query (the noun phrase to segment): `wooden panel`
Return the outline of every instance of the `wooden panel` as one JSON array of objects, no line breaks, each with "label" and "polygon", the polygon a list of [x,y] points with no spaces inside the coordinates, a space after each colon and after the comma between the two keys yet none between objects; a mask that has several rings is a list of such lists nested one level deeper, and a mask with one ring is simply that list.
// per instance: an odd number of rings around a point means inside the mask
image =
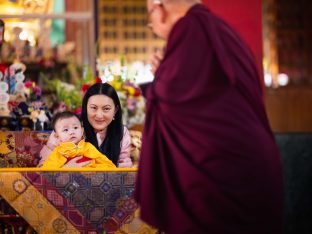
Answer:
[{"label": "wooden panel", "polygon": [[312,89],[308,87],[298,86],[291,86],[283,88],[275,89],[267,89],[265,99],[267,111],[271,126],[274,132],[312,132]]},{"label": "wooden panel", "polygon": [[311,15],[312,9],[312,2],[304,0],[276,0],[277,6],[277,18],[278,22],[276,25],[276,30],[278,41],[277,47],[279,64],[279,72],[288,74],[290,81],[294,84],[312,84],[312,48],[311,44],[312,38]]},{"label": "wooden panel", "polygon": [[[65,20],[65,34],[66,42],[75,42],[75,61],[80,65],[84,65],[89,64],[95,72],[95,34],[94,17],[87,20]],[[89,0],[65,0],[65,8],[66,12],[79,12],[90,13],[93,17],[94,11],[93,1]]]},{"label": "wooden panel", "polygon": [[114,61],[120,57],[120,54],[124,54],[127,61],[131,62],[139,60],[143,61],[147,61],[152,53],[158,50],[162,50],[164,46],[164,41],[153,34],[151,30],[147,27],[147,23],[146,0],[121,0],[117,1],[109,0],[103,0],[98,2],[99,39],[99,57],[101,62]]}]

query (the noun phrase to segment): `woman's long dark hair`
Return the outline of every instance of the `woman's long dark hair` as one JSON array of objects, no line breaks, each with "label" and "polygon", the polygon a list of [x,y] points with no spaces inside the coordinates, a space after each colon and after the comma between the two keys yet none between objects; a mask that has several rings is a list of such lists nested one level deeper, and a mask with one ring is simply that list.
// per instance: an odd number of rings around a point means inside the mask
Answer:
[{"label": "woman's long dark hair", "polygon": [[[121,108],[120,102],[117,94],[115,90],[112,86],[107,83],[96,83],[89,88],[85,94],[83,99],[82,106],[82,111],[81,116],[85,132],[86,140],[95,146],[98,150],[104,154],[117,166],[119,158],[121,147],[121,142],[123,135],[122,113]],[[94,95],[104,95],[110,97],[113,101],[115,105],[116,111],[113,121],[108,125],[107,130],[107,134],[103,143],[99,147],[97,140],[95,131],[91,124],[89,123],[87,113],[87,105],[89,98]]]}]

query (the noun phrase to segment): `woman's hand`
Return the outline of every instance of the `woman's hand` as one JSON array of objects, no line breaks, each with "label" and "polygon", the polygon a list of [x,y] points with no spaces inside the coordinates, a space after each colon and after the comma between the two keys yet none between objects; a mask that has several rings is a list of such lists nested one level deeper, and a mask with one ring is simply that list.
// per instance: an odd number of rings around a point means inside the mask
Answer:
[{"label": "woman's hand", "polygon": [[163,53],[159,50],[158,50],[153,54],[152,55],[150,59],[151,66],[152,68],[151,70],[154,75],[156,71],[159,66],[160,63],[163,58]]},{"label": "woman's hand", "polygon": [[46,144],[44,145],[40,151],[40,161],[38,163],[37,167],[42,167],[43,164],[47,159],[51,153],[54,149],[60,142],[56,135],[55,131],[52,131],[48,139]]},{"label": "woman's hand", "polygon": [[56,134],[55,131],[52,131],[50,135],[46,144],[48,148],[52,151],[57,145],[59,145],[60,142],[59,139],[58,139]]},{"label": "woman's hand", "polygon": [[62,168],[81,168],[85,166],[91,162],[91,160],[80,162],[78,162],[79,160],[83,158],[83,156],[78,156],[80,157],[76,157],[72,159],[63,166]]}]

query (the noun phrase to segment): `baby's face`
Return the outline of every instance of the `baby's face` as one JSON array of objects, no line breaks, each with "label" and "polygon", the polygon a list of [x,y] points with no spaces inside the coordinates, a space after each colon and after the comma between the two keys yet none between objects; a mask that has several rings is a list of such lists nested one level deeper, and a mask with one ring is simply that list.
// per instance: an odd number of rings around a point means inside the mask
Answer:
[{"label": "baby's face", "polygon": [[69,117],[71,118],[66,118],[58,120],[55,125],[55,131],[57,136],[61,143],[62,142],[72,142],[76,144],[82,139],[83,133],[83,128],[81,125],[80,120],[75,117]]}]

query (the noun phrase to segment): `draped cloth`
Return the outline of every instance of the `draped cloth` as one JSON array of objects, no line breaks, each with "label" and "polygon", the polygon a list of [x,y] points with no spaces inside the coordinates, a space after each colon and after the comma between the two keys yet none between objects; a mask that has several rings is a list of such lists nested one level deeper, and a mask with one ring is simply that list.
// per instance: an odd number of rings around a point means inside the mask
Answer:
[{"label": "draped cloth", "polygon": [[148,223],[168,233],[204,233],[277,234],[281,233],[282,221],[282,177],[280,157],[265,111],[261,84],[252,53],[232,28],[202,5],[197,3],[174,26],[169,36],[163,60],[157,70],[152,84],[146,89],[147,109],[140,160],[135,192],[135,198],[141,209],[141,218]]},{"label": "draped cloth", "polygon": [[47,159],[43,164],[43,168],[49,168],[51,169],[60,168],[66,163],[76,157],[83,156],[78,162],[90,161],[91,162],[84,167],[99,168],[108,169],[112,168],[116,168],[112,161],[108,159],[105,155],[99,152],[91,143],[87,142],[83,139],[84,140],[80,140],[78,144],[71,142],[63,142],[56,146]]},{"label": "draped cloth", "polygon": [[5,201],[18,212],[19,216],[24,218],[35,231],[39,234],[54,234],[58,233],[77,234],[96,234],[100,233],[115,234],[138,234],[149,233],[154,234],[158,231],[150,227],[139,219],[139,210],[132,196],[135,181],[136,171],[131,172],[121,171],[117,172],[98,171],[83,171],[69,172],[70,171],[40,172],[28,171],[25,168],[20,171],[16,168],[17,171],[11,171],[7,172],[0,169],[0,211],[6,213],[2,205]]}]

